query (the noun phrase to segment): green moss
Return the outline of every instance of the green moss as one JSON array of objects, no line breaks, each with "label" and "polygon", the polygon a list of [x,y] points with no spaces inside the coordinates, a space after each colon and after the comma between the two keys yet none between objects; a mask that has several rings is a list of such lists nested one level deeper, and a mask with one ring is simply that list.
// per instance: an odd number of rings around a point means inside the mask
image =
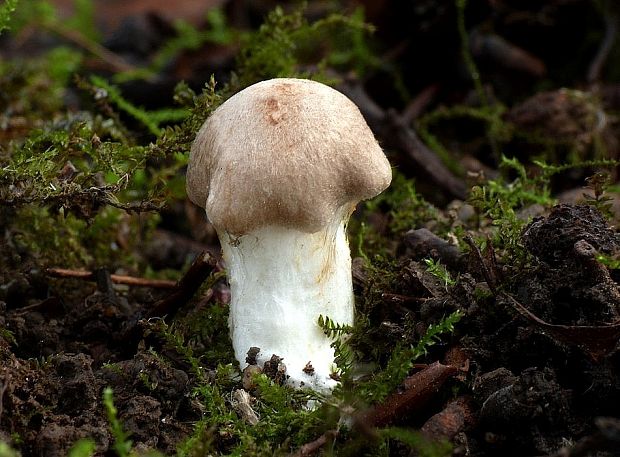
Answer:
[{"label": "green moss", "polygon": [[549,184],[548,180],[539,181],[529,177],[525,168],[516,158],[510,159],[502,156],[501,170],[505,173],[509,171],[516,172],[517,176],[511,182],[502,177],[489,181],[483,185],[473,187],[470,192],[469,202],[477,209],[483,218],[489,218],[494,228],[493,243],[494,247],[503,251],[508,261],[521,265],[527,259],[527,254],[521,243],[521,232],[528,220],[517,216],[517,211],[527,205],[536,204],[551,206],[554,202],[550,195]]},{"label": "green moss", "polygon": [[[355,240],[352,244],[352,255],[365,258],[369,262],[373,262],[376,256],[384,257],[393,255],[394,247],[393,242],[400,239],[409,230],[422,227],[431,221],[441,230],[442,218],[438,210],[429,203],[415,190],[415,182],[396,170],[393,170],[393,176],[391,186],[376,197],[361,204],[359,217],[354,217],[349,221],[348,230],[350,239]],[[367,214],[377,213],[386,216],[385,224],[387,233],[379,233],[373,226],[366,224],[364,220]]]},{"label": "green moss", "polygon": [[427,258],[423,260],[427,267],[427,271],[437,278],[443,283],[446,288],[456,285],[457,281],[451,277],[451,275],[444,265],[441,264],[440,261],[431,258]]},{"label": "green moss", "polygon": [[335,322],[327,316],[319,315],[318,324],[321,328],[326,336],[333,341],[330,346],[334,349],[335,363],[338,369],[336,375],[340,378],[347,376],[352,368],[354,359],[354,354],[352,349],[348,343],[348,339],[353,330],[353,326],[341,324]]},{"label": "green moss", "polygon": [[598,172],[585,179],[586,181],[587,187],[593,191],[593,195],[588,194],[584,194],[584,202],[589,205],[594,207],[606,217],[611,220],[614,216],[613,209],[613,197],[608,194],[609,189],[611,182],[611,178],[609,174],[604,172]]},{"label": "green moss", "polygon": [[117,416],[117,410],[114,404],[112,389],[108,387],[103,390],[103,403],[114,442],[113,442],[112,447],[116,452],[119,457],[129,457],[132,446],[132,442],[129,438],[129,434],[125,431]]},{"label": "green moss", "polygon": [[1,441],[0,442],[0,457],[19,457],[22,455],[9,446],[10,445]]},{"label": "green moss", "polygon": [[124,377],[125,377],[126,374],[120,366],[119,364],[115,363],[104,363],[102,367],[103,368],[107,370],[109,370],[119,376]]},{"label": "green moss", "polygon": [[[10,229],[16,233],[16,240],[47,264],[47,259],[54,259],[56,265],[67,267],[92,264],[108,265],[124,263],[125,268],[135,265],[135,260],[131,260],[131,251],[139,243],[143,243],[159,219],[156,215],[129,216],[127,212],[159,209],[165,200],[185,197],[183,177],[179,170],[186,166],[187,156],[171,149],[176,131],[169,128],[161,130],[156,126],[166,118],[157,112],[151,128],[162,134],[158,142],[147,147],[135,145],[133,135],[112,111],[103,109],[110,117],[79,113],[56,114],[55,121],[30,131],[28,136],[23,140],[10,143],[5,156],[0,158],[0,204],[12,208],[15,216],[10,219]],[[53,104],[45,107],[34,106],[23,108],[36,111],[33,115],[41,116],[41,110],[55,110],[59,107]],[[20,96],[30,96],[31,82],[24,79]],[[82,85],[95,95],[98,89],[90,85]],[[116,102],[123,96],[113,90]],[[119,228],[123,228],[127,236],[120,237]],[[162,144],[170,144],[170,148],[162,149]],[[190,110],[183,108],[185,118]],[[58,80],[69,77],[64,73]],[[126,108],[133,105],[118,103]],[[48,100],[55,98],[53,91]],[[134,114],[143,112],[136,108]]]},{"label": "green moss", "polygon": [[[40,55],[27,59],[7,60],[0,62],[0,85],[3,89],[0,95],[0,118],[3,134],[0,141],[0,146],[7,147],[6,139],[17,139],[27,135],[33,128],[39,128],[46,122],[58,120],[64,110],[65,102],[64,98],[68,91],[67,85],[71,76],[77,69],[82,61],[80,53],[67,47],[57,47]],[[11,113],[10,118],[6,113]]]},{"label": "green moss", "polygon": [[68,18],[65,22],[67,28],[77,31],[85,37],[95,42],[99,42],[101,39],[96,22],[96,14],[94,0],[73,0],[73,7],[74,13],[72,17]]},{"label": "green moss", "polygon": [[[524,227],[529,221],[527,217],[519,217],[519,211],[531,205],[537,204],[546,207],[551,207],[556,201],[551,195],[550,185],[552,176],[577,168],[604,167],[615,166],[617,162],[603,159],[558,165],[548,164],[539,160],[533,163],[538,169],[528,173],[526,167],[515,158],[509,159],[503,156],[500,166],[501,176],[482,185],[475,186],[471,189],[469,200],[481,216],[480,220],[490,220],[492,228],[492,242],[495,249],[500,251],[506,263],[515,266],[521,266],[528,260],[528,255],[521,243],[521,234]],[[480,244],[484,247],[487,238],[481,237]],[[601,206],[605,204],[600,193],[599,198]]]},{"label": "green moss", "polygon": [[175,32],[175,36],[166,41],[155,54],[148,66],[141,68],[120,72],[113,75],[113,82],[121,83],[137,79],[147,79],[156,77],[164,71],[167,65],[184,52],[197,50],[209,43],[220,45],[226,45],[235,42],[241,33],[228,26],[226,17],[220,8],[210,8],[206,16],[206,29],[200,29],[181,19],[175,20],[172,25]]},{"label": "green moss", "polygon": [[5,328],[0,328],[0,337],[10,344],[15,345],[17,344],[14,334],[9,330]]},{"label": "green moss", "polygon": [[[367,68],[375,66],[377,59],[366,43],[365,36],[374,29],[365,23],[360,9],[350,17],[339,14],[334,14],[310,24],[305,18],[301,8],[287,15],[282,8],[276,7],[267,17],[257,32],[243,37],[232,85],[236,91],[261,80],[277,77],[311,77],[326,82],[333,80],[325,71],[328,67],[355,68],[362,72]],[[316,69],[313,75],[303,67]]]},{"label": "green moss", "polygon": [[205,351],[201,355],[201,360],[209,365],[214,365],[218,363],[234,363],[235,361],[232,349],[232,344],[229,336],[228,321],[229,308],[225,305],[219,304],[214,304],[206,308],[200,310],[193,313],[185,319],[186,331],[191,338],[199,341],[205,347]]},{"label": "green moss", "polygon": [[90,79],[97,92],[97,97],[99,101],[106,98],[121,110],[128,114],[138,121],[147,128],[150,133],[156,137],[160,135],[161,131],[158,126],[158,122],[150,116],[150,114],[143,109],[127,101],[121,94],[118,88],[110,84],[102,78],[93,74]]},{"label": "green moss", "polygon": [[49,1],[43,0],[19,0],[19,8],[16,8],[12,22],[12,29],[14,32],[18,32],[28,25],[37,24],[37,25],[58,22],[58,15],[55,7]]},{"label": "green moss", "polygon": [[470,50],[470,39],[466,29],[465,18],[465,12],[467,4],[467,0],[455,0],[455,2],[457,13],[457,29],[459,34],[461,47],[461,56],[466,65],[478,96],[480,104],[487,105],[488,101],[484,88],[482,84],[480,74],[472,56]]},{"label": "green moss", "polygon": [[154,333],[160,336],[165,343],[166,347],[173,350],[183,357],[190,366],[193,374],[201,384],[207,379],[207,368],[200,358],[200,356],[196,354],[192,345],[188,343],[188,339],[183,331],[175,325],[169,326],[164,320],[153,320],[148,323],[146,334]]},{"label": "green moss", "polygon": [[394,440],[402,443],[406,445],[411,449],[415,450],[420,457],[447,457],[452,455],[452,446],[448,441],[442,440],[434,442],[425,437],[419,432],[407,429],[395,427],[389,427],[379,431],[379,435],[384,441],[384,446],[389,446],[389,441]]},{"label": "green moss", "polygon": [[94,441],[90,439],[81,439],[74,444],[71,448],[68,453],[68,457],[90,457],[94,455],[96,450],[96,445]]},{"label": "green moss", "polygon": [[[416,129],[421,138],[441,159],[444,164],[455,174],[462,175],[463,170],[454,151],[449,151],[438,138],[447,136],[441,128],[445,129],[459,121],[472,122],[474,126],[479,125],[480,133],[486,136],[488,141],[495,148],[509,141],[514,136],[514,128],[511,124],[504,122],[502,118],[505,108],[500,104],[476,107],[461,105],[454,105],[449,107],[441,106],[421,117],[416,123]],[[441,133],[434,133],[437,129]]]},{"label": "green moss", "polygon": [[373,404],[381,401],[396,389],[403,381],[408,374],[415,361],[427,353],[428,349],[439,341],[441,337],[454,331],[454,326],[462,317],[461,311],[455,311],[436,324],[430,324],[422,338],[415,345],[409,345],[397,343],[392,349],[388,360],[384,368],[373,375],[372,379],[361,384],[355,388],[355,393],[358,398],[368,404]]},{"label": "green moss", "polygon": [[14,12],[17,6],[18,0],[6,0],[0,7],[0,35],[4,31],[10,29],[11,16]]}]

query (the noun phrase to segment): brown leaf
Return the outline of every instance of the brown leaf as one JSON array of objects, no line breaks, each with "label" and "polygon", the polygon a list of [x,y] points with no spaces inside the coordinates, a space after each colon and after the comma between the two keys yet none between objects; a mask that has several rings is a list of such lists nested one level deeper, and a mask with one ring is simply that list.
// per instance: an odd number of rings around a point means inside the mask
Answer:
[{"label": "brown leaf", "polygon": [[516,310],[525,317],[547,331],[556,339],[565,343],[577,345],[591,356],[594,361],[597,361],[612,351],[616,346],[620,337],[620,322],[616,322],[601,326],[575,326],[551,324],[544,321],[535,315],[510,295],[504,293],[500,295],[507,299]]}]

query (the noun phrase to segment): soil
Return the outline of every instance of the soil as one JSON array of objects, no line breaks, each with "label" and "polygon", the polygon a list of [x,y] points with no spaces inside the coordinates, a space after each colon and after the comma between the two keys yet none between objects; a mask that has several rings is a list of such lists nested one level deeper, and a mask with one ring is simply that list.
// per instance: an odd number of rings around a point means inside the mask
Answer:
[{"label": "soil", "polygon": [[[524,244],[537,259],[537,266],[530,271],[520,271],[516,296],[535,315],[549,324],[562,324],[575,331],[567,335],[559,335],[529,318],[511,316],[512,303],[504,299],[504,312],[491,313],[478,307],[470,310],[470,335],[461,339],[464,350],[472,355],[471,362],[476,373],[472,395],[479,408],[480,432],[484,431],[484,436],[478,435],[477,439],[484,440],[499,451],[509,447],[511,455],[538,455],[553,454],[568,436],[582,436],[594,432],[595,417],[617,416],[620,399],[620,356],[617,332],[609,347],[602,354],[587,345],[586,326],[606,326],[617,321],[618,311],[617,287],[605,268],[593,272],[591,263],[585,262],[577,247],[584,242],[603,251],[617,251],[618,237],[596,210],[587,206],[559,205],[547,216],[534,219],[523,232]],[[594,453],[585,455],[607,455]]]},{"label": "soil", "polygon": [[[166,349],[141,331],[138,338],[128,337],[127,326],[154,304],[157,294],[140,289],[106,292],[74,279],[44,279],[39,272],[17,267],[11,274],[13,282],[5,277],[0,323],[15,335],[15,344],[2,343],[2,440],[10,440],[9,432],[20,434],[22,455],[63,456],[79,438],[92,437],[102,451],[111,447],[111,437],[99,394],[106,385],[112,387],[119,417],[138,451],[156,448],[172,456],[179,442],[192,432],[192,423],[204,413],[192,396],[192,370],[174,353],[164,359],[154,352]],[[618,337],[602,356],[583,346],[578,333],[571,339],[559,339],[542,327],[516,313],[507,300],[484,303],[472,297],[478,289],[488,287],[480,277],[475,261],[468,262],[474,267],[463,269],[457,290],[433,289],[433,296],[419,312],[424,321],[429,322],[457,307],[467,313],[444,359],[464,354],[468,364],[466,375],[472,385],[466,411],[471,417],[453,432],[452,439],[465,441],[471,455],[551,455],[566,444],[567,437],[587,437],[595,435],[606,419],[617,432],[617,415],[620,402],[620,355]],[[602,326],[614,321],[618,315],[617,285],[609,275],[591,272],[574,246],[582,242],[608,253],[618,249],[618,237],[596,210],[587,206],[560,205],[547,216],[533,220],[523,233],[524,243],[538,259],[535,268],[521,273],[517,298],[534,313],[549,323],[571,326]],[[595,447],[598,452],[578,455],[612,456],[615,440]],[[409,250],[402,261],[429,254],[422,245],[415,251]],[[413,269],[423,276],[425,272],[413,262]],[[409,290],[421,287],[409,280]],[[405,424],[407,415],[394,419]],[[464,412],[449,413],[460,418]],[[87,288],[92,292],[80,297]]]},{"label": "soil", "polygon": [[[412,377],[428,368],[449,367],[433,378],[423,378],[423,391],[411,394],[414,382],[411,377],[357,426],[365,440],[364,429],[387,424],[419,430],[431,440],[448,439],[456,456],[620,457],[620,268],[605,265],[601,258],[618,259],[620,240],[615,224],[620,218],[617,198],[609,216],[579,200],[588,170],[570,170],[551,184],[553,195],[569,195],[568,202],[546,208],[535,204],[523,205],[521,217],[533,216],[515,242],[524,249],[522,259],[493,251],[492,228],[466,201],[466,189],[499,175],[500,162],[482,130],[465,122],[438,129],[455,143],[464,175],[455,178],[408,125],[425,111],[476,98],[460,58],[453,1],[421,2],[410,8],[387,2],[365,2],[368,20],[380,26],[377,36],[388,61],[399,61],[406,90],[417,95],[407,105],[385,70],[359,85],[345,83],[338,88],[354,99],[384,146],[392,150],[390,159],[437,208],[436,219],[394,234],[390,231],[391,215],[381,207],[366,216],[369,226],[389,239],[397,279],[379,291],[382,305],[371,310],[369,319],[378,324],[369,336],[379,343],[414,340],[451,312],[459,310],[464,314],[453,334],[431,349]],[[194,394],[197,376],[213,377],[216,365],[201,367],[201,375],[156,328],[165,314],[168,322],[190,317],[195,308],[226,307],[231,295],[224,278],[200,289],[202,274],[193,270],[182,291],[115,283],[105,267],[94,271],[90,280],[49,275],[35,253],[15,246],[8,229],[0,247],[0,329],[11,333],[0,333],[0,442],[12,443],[24,456],[63,457],[81,437],[95,440],[97,456],[115,456],[109,419],[101,401],[103,389],[111,386],[119,419],[138,453],[154,449],[175,456],[177,446],[193,434],[195,422],[209,414]],[[497,83],[492,97],[511,100],[502,118],[530,136],[515,137],[503,144],[505,153],[519,151],[523,161],[540,156],[545,148],[530,138],[545,136],[564,143],[553,151],[558,157],[582,153],[585,160],[599,142],[606,146],[610,158],[618,158],[618,126],[613,116],[620,105],[620,90],[611,67],[608,75],[585,58],[599,50],[579,27],[583,17],[589,31],[605,28],[591,1],[548,1],[546,6],[519,6],[512,2],[486,2],[469,9],[467,26],[479,25],[472,39],[472,52],[486,78]],[[183,201],[165,209],[159,229],[141,253],[151,269],[182,269],[188,258],[199,258],[204,249],[217,254],[216,237],[197,209]],[[132,93],[132,84],[123,87],[139,104],[183,77],[202,86],[210,71],[228,75],[235,49],[209,47],[181,56],[158,81]],[[146,27],[160,37],[172,33],[168,9],[143,9],[146,0],[133,3],[139,21],[119,27],[127,33]],[[237,26],[249,28],[274,2],[220,2]],[[365,311],[372,273],[363,258],[355,258],[353,274],[360,311]],[[464,247],[435,234],[447,220],[473,233],[481,242]],[[450,288],[428,272],[424,259],[431,257],[441,262],[458,281]],[[564,76],[569,46],[581,51],[572,64],[589,69],[591,79]],[[199,335],[191,348],[200,355],[215,349],[215,335]],[[317,437],[301,455],[323,455],[326,438]],[[278,383],[284,378],[276,356],[265,370]],[[561,86],[579,87],[595,98],[585,103]],[[102,22],[117,27],[121,12],[110,6]],[[233,439],[220,429],[217,444],[224,454]],[[119,36],[107,36],[117,53],[129,47]],[[591,122],[592,114],[612,118],[597,131]],[[396,446],[383,455],[422,455]],[[322,2],[310,2],[309,15],[321,15]],[[251,390],[249,381],[240,374],[235,388]],[[206,228],[187,230],[187,221],[201,221]],[[415,18],[414,32],[398,13]],[[195,65],[195,53],[206,58],[208,65]],[[13,213],[2,207],[0,219],[8,221]],[[611,181],[617,185],[617,170],[611,167]],[[507,40],[487,30],[492,24]],[[185,16],[193,2],[182,1]],[[545,74],[543,86],[559,89],[536,90]],[[617,6],[606,5],[615,19]],[[223,266],[211,262],[208,272]]]},{"label": "soil", "polygon": [[[199,407],[192,402],[189,378],[183,367],[175,367],[141,345],[124,337],[127,322],[153,300],[149,293],[126,296],[111,296],[96,290],[81,299],[75,297],[69,302],[58,294],[67,287],[84,291],[84,285],[62,280],[48,286],[46,299],[32,299],[35,307],[17,307],[9,294],[3,304],[1,324],[15,335],[15,345],[3,347],[2,382],[2,440],[11,441],[7,430],[19,434],[24,444],[21,448],[23,455],[63,456],[79,438],[93,437],[101,450],[110,447],[109,424],[101,404],[101,390],[107,386],[112,387],[119,417],[139,449],[159,449],[172,455],[181,437],[189,435],[192,429],[191,422],[201,417]],[[33,272],[25,271],[21,277],[23,290],[33,290]]]}]

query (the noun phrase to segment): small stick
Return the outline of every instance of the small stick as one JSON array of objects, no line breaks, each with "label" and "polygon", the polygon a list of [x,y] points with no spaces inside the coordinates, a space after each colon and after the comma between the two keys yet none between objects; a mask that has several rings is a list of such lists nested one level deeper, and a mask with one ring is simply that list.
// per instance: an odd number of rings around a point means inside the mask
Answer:
[{"label": "small stick", "polygon": [[[177,281],[167,280],[149,279],[123,275],[111,274],[110,278],[114,283],[134,286],[155,288],[162,289],[170,289],[176,287]],[[49,276],[61,278],[73,278],[91,281],[96,281],[97,279],[95,272],[58,268],[48,268],[46,271]]]},{"label": "small stick", "polygon": [[2,418],[3,410],[3,399],[5,392],[8,389],[10,376],[7,372],[4,382],[0,382],[0,419]]},{"label": "small stick", "polygon": [[381,402],[358,415],[356,419],[356,424],[360,429],[368,432],[372,436],[373,432],[372,428],[384,427],[408,415],[421,410],[437,393],[446,381],[458,373],[458,369],[450,365],[444,365],[438,362],[434,362],[419,372],[403,380],[403,391],[393,393]]},{"label": "small stick", "polygon": [[[359,83],[350,82],[339,85],[338,89],[354,101],[359,108],[375,135],[383,140],[387,146],[403,151],[405,160],[417,169],[424,170],[435,184],[453,198],[464,200],[467,195],[467,188],[465,182],[450,171],[433,151],[420,140],[413,128],[408,125],[407,119],[395,112],[384,110],[370,97]],[[410,112],[407,116],[411,116]]]},{"label": "small stick", "polygon": [[303,445],[297,453],[289,455],[292,457],[305,457],[313,455],[319,451],[322,447],[330,441],[333,441],[338,434],[337,430],[328,430],[323,434],[313,441]]},{"label": "small stick", "polygon": [[605,35],[596,54],[589,67],[587,75],[587,79],[589,83],[596,83],[600,78],[603,67],[611,51],[617,36],[618,28],[618,17],[613,13],[604,15],[605,31]]},{"label": "small stick", "polygon": [[392,303],[404,304],[419,303],[423,303],[428,300],[428,298],[422,297],[416,297],[405,295],[389,293],[382,293],[380,297]]},{"label": "small stick", "polygon": [[387,145],[398,149],[404,152],[407,159],[417,167],[425,172],[432,180],[437,185],[452,197],[464,200],[467,195],[467,188],[463,180],[453,174],[443,163],[437,154],[428,147],[417,135],[415,131],[406,124],[401,116],[393,111],[388,111],[384,127],[383,138]]},{"label": "small stick", "polygon": [[174,291],[164,298],[156,302],[151,310],[147,314],[147,318],[166,316],[166,320],[171,319],[182,306],[189,301],[207,278],[217,266],[217,259],[211,255],[207,250],[198,255],[183,277],[177,283]]},{"label": "small stick", "polygon": [[434,83],[424,88],[416,97],[415,96],[402,112],[402,119],[404,124],[407,125],[411,124],[413,120],[417,119],[430,103],[437,94],[440,87],[439,83]]},{"label": "small stick", "polygon": [[118,72],[135,71],[136,67],[132,65],[120,56],[88,38],[78,31],[67,28],[59,24],[50,23],[41,24],[52,32],[57,34],[89,52],[93,55],[98,58],[109,66],[111,70]]},{"label": "small stick", "polygon": [[471,236],[468,235],[464,237],[464,241],[469,245],[476,258],[478,262],[485,280],[493,296],[498,297],[498,292],[495,280],[484,260],[483,255]]}]

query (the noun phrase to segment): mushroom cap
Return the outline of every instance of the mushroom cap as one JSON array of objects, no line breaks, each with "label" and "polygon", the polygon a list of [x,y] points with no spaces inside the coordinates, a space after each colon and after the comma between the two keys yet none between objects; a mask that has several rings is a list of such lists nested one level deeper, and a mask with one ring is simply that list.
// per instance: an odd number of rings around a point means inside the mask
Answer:
[{"label": "mushroom cap", "polygon": [[356,105],[343,94],[321,83],[303,79],[279,78],[259,82],[235,94],[214,111],[201,128],[192,146],[187,174],[187,194],[193,202],[204,208],[215,228],[237,236],[267,225],[277,225],[314,233],[341,215],[344,207],[349,213],[359,201],[373,197],[385,189],[391,183],[391,166]]}]

